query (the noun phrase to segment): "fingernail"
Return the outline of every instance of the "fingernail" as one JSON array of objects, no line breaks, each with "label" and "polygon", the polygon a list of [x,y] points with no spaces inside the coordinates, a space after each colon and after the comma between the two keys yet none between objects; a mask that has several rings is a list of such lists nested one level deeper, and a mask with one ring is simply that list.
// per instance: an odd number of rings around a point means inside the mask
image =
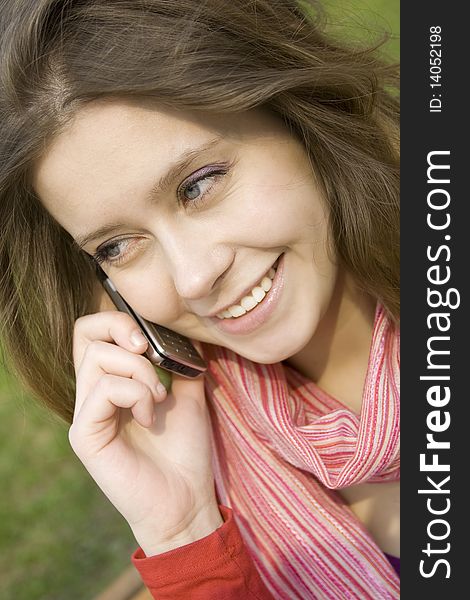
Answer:
[{"label": "fingernail", "polygon": [[159,382],[156,387],[157,394],[161,396],[165,395],[167,390],[166,389],[164,385],[160,382]]},{"label": "fingernail", "polygon": [[142,345],[147,343],[147,341],[145,337],[140,330],[134,330],[131,334],[130,339],[133,345],[136,346],[142,346]]}]

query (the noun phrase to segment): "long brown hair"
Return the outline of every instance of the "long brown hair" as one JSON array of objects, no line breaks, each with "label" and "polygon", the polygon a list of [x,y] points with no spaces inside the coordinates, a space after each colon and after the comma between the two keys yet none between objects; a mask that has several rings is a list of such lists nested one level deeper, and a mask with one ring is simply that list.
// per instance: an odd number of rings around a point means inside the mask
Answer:
[{"label": "long brown hair", "polygon": [[42,400],[70,423],[73,414],[74,394],[72,339],[74,321],[92,310],[94,275],[86,258],[78,252],[69,235],[47,214],[34,194],[30,181],[32,165],[72,116],[85,103],[102,97],[151,98],[160,106],[201,111],[234,112],[262,106],[277,113],[305,145],[329,203],[333,237],[338,257],[361,288],[381,302],[395,319],[399,316],[398,185],[396,69],[377,58],[376,48],[362,49],[344,47],[324,35],[323,13],[314,2],[290,0],[27,0],[3,2],[0,26],[0,273],[0,336],[6,353],[23,382]]}]

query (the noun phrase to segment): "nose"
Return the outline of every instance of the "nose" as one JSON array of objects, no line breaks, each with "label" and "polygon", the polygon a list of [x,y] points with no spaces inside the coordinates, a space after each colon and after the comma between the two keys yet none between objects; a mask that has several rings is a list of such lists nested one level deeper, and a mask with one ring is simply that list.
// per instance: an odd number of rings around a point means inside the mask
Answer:
[{"label": "nose", "polygon": [[214,232],[206,229],[193,228],[187,229],[173,229],[166,228],[164,235],[159,235],[160,245],[165,256],[169,271],[178,295],[185,300],[196,300],[204,298],[214,292],[218,282],[230,267],[234,259],[234,250],[230,247],[215,240],[213,236]]}]

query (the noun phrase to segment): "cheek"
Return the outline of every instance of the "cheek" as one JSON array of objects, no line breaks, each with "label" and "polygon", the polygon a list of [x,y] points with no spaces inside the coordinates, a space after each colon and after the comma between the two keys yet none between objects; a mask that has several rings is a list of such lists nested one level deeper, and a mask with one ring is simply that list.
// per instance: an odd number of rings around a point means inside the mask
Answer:
[{"label": "cheek", "polygon": [[96,312],[102,312],[106,311],[117,310],[113,302],[109,296],[103,288],[99,289],[94,296],[94,305]]},{"label": "cheek", "polygon": [[181,314],[181,306],[174,287],[168,278],[163,278],[157,274],[157,270],[153,270],[149,268],[137,275],[116,277],[115,284],[121,294],[132,308],[142,316],[148,320],[159,323],[163,325],[170,324],[178,319]]},{"label": "cheek", "polygon": [[327,231],[327,216],[319,196],[310,189],[301,189],[292,190],[284,189],[271,189],[261,193],[258,189],[257,194],[250,194],[250,207],[238,211],[237,220],[241,230],[251,233],[251,237],[256,236],[257,246],[270,247],[277,247],[290,244],[294,242],[310,244],[317,241],[320,246],[324,245],[325,238]]},{"label": "cheek", "polygon": [[281,234],[291,235],[310,227],[316,227],[326,222],[328,211],[321,189],[315,179],[310,162],[301,146],[290,141],[286,143],[281,141],[277,144],[267,147],[251,149],[241,165],[240,189],[235,191],[240,203],[240,212],[251,217],[251,227],[255,222],[257,230],[263,231],[274,226],[272,235]]}]

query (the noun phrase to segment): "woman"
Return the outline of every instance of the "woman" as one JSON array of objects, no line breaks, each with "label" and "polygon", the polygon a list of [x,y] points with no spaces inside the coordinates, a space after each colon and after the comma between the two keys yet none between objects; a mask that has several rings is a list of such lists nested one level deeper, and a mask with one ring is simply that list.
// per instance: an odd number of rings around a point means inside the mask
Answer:
[{"label": "woman", "polygon": [[[290,0],[178,1],[39,1],[7,4],[2,17],[2,44],[0,212],[1,307],[4,344],[21,377],[39,397],[71,424],[69,441],[88,471],[129,524],[140,546],[132,560],[156,598],[397,598],[399,440],[398,369],[398,214],[397,102],[390,91],[396,72],[376,59],[372,51],[341,48],[323,35],[320,9]],[[129,304],[143,316],[198,341],[209,368],[204,378],[189,380],[175,376],[168,393],[144,353],[147,345],[131,318],[115,310],[96,279],[92,262],[99,262]]]}]

